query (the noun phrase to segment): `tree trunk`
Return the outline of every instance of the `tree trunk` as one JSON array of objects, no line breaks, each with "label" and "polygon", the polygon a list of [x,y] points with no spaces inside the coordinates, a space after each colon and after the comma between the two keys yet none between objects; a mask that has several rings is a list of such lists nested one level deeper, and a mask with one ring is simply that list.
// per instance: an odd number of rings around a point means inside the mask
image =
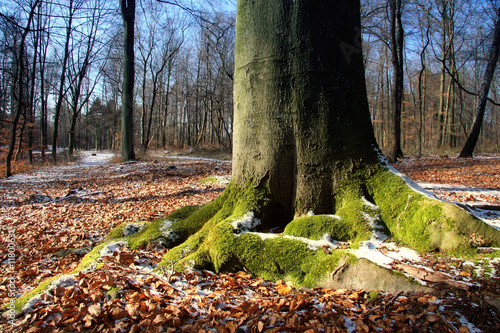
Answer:
[{"label": "tree trunk", "polygon": [[444,146],[443,139],[445,135],[445,103],[446,93],[445,95],[446,87],[446,62],[448,59],[449,51],[447,42],[448,28],[448,0],[441,1],[441,13],[440,11],[442,21],[441,22],[441,58],[440,85],[440,90],[438,116],[437,122],[438,124],[438,147]]},{"label": "tree trunk", "polygon": [[253,179],[267,182],[270,190],[270,203],[263,217],[264,222],[284,226],[297,214],[302,214],[312,211],[316,213],[332,213],[334,209],[334,192],[350,171],[363,161],[374,161],[376,144],[368,110],[360,36],[360,22],[357,2],[323,1],[314,4],[302,1],[280,5],[275,1],[242,2],[239,6],[236,37],[236,53],[234,98],[235,104],[233,170],[234,180],[241,184]]},{"label": "tree trunk", "polygon": [[418,148],[417,146],[418,157],[422,157],[423,143],[423,131],[425,127],[425,115],[426,102],[427,82],[427,75],[426,60],[425,53],[426,55],[426,50],[430,43],[429,33],[430,29],[429,24],[426,29],[425,37],[425,43],[422,37],[423,47],[420,56],[421,69],[419,72],[418,81],[419,121],[417,132]]},{"label": "tree trunk", "polygon": [[59,124],[59,119],[63,101],[65,96],[64,86],[65,84],[67,64],[69,55],[69,48],[70,38],[72,30],[72,22],[74,13],[73,8],[73,0],[69,0],[69,14],[68,23],[66,29],[66,36],[64,52],[63,57],[62,69],[59,86],[58,96],[55,108],[54,119],[53,131],[52,146],[52,154],[53,162],[56,163],[57,161],[57,144]]},{"label": "tree trunk", "polygon": [[[168,230],[176,236],[165,240],[168,247],[179,245],[167,252],[159,265],[164,267],[176,261],[176,269],[192,268],[222,270],[246,269],[254,274],[271,279],[291,279],[296,283],[311,286],[321,284],[320,277],[335,269],[336,259],[347,253],[322,258],[322,251],[303,250],[306,246],[299,240],[290,240],[289,236],[320,239],[327,233],[334,240],[352,241],[354,245],[373,237],[374,220],[398,241],[419,251],[439,250],[445,252],[470,250],[468,235],[474,233],[482,234],[490,244],[500,244],[500,232],[468,214],[455,205],[432,199],[413,190],[401,177],[394,175],[381,157],[373,133],[368,106],[360,37],[360,1],[318,1],[240,0],[238,4],[236,38],[234,94],[235,110],[233,163],[233,180],[218,199],[200,208],[184,208],[166,218],[172,222]],[[266,234],[246,233],[241,231],[264,231],[273,229],[283,233]],[[160,220],[149,227],[155,230],[162,224]],[[309,211],[317,215],[305,216]]]},{"label": "tree trunk", "polygon": [[494,36],[490,51],[489,58],[480,93],[480,98],[475,120],[472,129],[464,146],[459,156],[460,157],[472,157],[476,145],[479,137],[484,117],[486,106],[488,96],[492,80],[494,75],[497,62],[498,62],[500,46],[500,8],[497,13],[497,20],[495,25]]},{"label": "tree trunk", "polygon": [[391,155],[392,162],[396,162],[398,158],[404,157],[401,146],[401,121],[403,97],[403,82],[404,78],[403,65],[403,50],[404,34],[401,17],[401,0],[391,0],[390,4],[391,22],[391,41],[392,61],[394,74],[393,81],[393,93],[392,97],[393,103],[393,147]]},{"label": "tree trunk", "polygon": [[30,30],[31,23],[33,19],[36,6],[37,6],[39,1],[37,0],[32,4],[29,15],[27,25],[22,34],[18,49],[17,59],[18,63],[16,74],[15,83],[17,83],[17,88],[15,102],[15,109],[10,136],[9,146],[6,157],[6,171],[5,176],[9,178],[12,174],[11,167],[11,163],[14,152],[16,141],[16,133],[19,119],[26,107],[24,100],[24,87],[23,83],[24,67],[25,40]]},{"label": "tree trunk", "polygon": [[135,59],[134,52],[134,37],[135,7],[136,5],[135,0],[121,0],[121,7],[124,29],[124,63],[122,99],[121,151],[121,161],[127,161],[134,160],[135,158],[133,139],[133,118],[134,96],[134,80],[135,76],[134,63]]}]

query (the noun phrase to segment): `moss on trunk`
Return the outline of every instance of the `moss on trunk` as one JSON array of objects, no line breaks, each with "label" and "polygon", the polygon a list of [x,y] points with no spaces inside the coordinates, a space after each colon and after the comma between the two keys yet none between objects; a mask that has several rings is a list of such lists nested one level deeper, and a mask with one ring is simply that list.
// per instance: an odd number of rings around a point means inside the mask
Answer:
[{"label": "moss on trunk", "polygon": [[380,165],[376,165],[373,169],[372,174],[365,181],[366,189],[375,204],[380,207],[381,217],[389,229],[393,237],[402,244],[410,247],[418,251],[439,251],[451,254],[461,255],[474,254],[472,244],[469,240],[472,235],[481,235],[484,242],[480,245],[498,247],[500,243],[500,231],[488,225],[454,204],[429,197],[411,188],[402,178]]}]

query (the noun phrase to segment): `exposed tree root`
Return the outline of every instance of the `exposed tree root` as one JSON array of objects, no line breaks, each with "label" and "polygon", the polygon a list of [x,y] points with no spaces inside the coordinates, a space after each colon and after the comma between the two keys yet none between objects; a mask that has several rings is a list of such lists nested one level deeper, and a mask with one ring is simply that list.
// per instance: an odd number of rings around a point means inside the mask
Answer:
[{"label": "exposed tree root", "polygon": [[[484,223],[453,204],[436,200],[414,190],[400,177],[380,165],[375,165],[356,172],[339,186],[335,194],[335,215],[300,216],[295,218],[281,233],[270,233],[261,226],[260,217],[268,202],[268,189],[265,185],[252,182],[242,185],[232,182],[218,199],[201,207],[185,207],[162,219],[149,223],[125,223],[111,231],[106,240],[93,249],[71,274],[96,267],[104,253],[114,244],[125,244],[135,249],[151,242],[160,242],[169,249],[156,269],[159,274],[172,267],[176,270],[206,269],[218,272],[244,270],[268,280],[289,280],[295,284],[310,287],[326,285],[331,272],[338,270],[339,265],[355,265],[359,261],[354,254],[338,245],[338,240],[355,248],[361,243],[383,233],[389,234],[397,241],[418,251],[439,251],[451,254],[473,255],[474,250],[468,239],[471,234],[479,234],[488,246],[500,247],[500,232]],[[20,311],[32,298],[48,289],[56,278],[52,278],[16,301],[16,310]],[[335,276],[342,276],[346,269]]]}]

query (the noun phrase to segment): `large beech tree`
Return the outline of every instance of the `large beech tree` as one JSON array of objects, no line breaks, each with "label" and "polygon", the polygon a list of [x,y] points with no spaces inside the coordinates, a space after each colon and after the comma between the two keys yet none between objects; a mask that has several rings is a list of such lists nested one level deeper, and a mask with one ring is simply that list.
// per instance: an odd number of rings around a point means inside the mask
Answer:
[{"label": "large beech tree", "polygon": [[[210,269],[215,271],[243,269],[267,279],[286,279],[305,286],[329,285],[329,273],[343,274],[345,266],[360,267],[353,252],[346,250],[317,251],[307,246],[303,239],[321,240],[327,233],[331,239],[357,244],[372,238],[375,222],[396,240],[419,251],[437,250],[456,254],[460,251],[473,252],[473,245],[500,245],[500,233],[453,204],[439,201],[415,191],[399,176],[394,174],[380,156],[371,125],[366,94],[360,37],[360,1],[328,0],[319,1],[239,0],[236,29],[235,106],[233,180],[219,198],[201,207],[184,207],[165,218],[152,222],[123,224],[111,231],[107,238],[87,255],[73,273],[88,267],[98,259],[104,248],[116,240],[133,248],[158,240],[169,249],[156,269]],[[44,289],[40,287],[16,302],[19,308],[31,297]],[[356,276],[374,277],[374,264],[366,263],[371,271]],[[367,288],[385,289],[386,278],[379,278],[381,283]],[[274,234],[265,232],[275,227]]]},{"label": "large beech tree", "polygon": [[[374,137],[368,106],[360,37],[360,1],[325,0],[321,1],[239,0],[236,27],[234,91],[235,109],[233,165],[233,179],[223,194],[215,201],[202,207],[182,209],[167,218],[169,224],[160,228],[153,223],[143,234],[150,238],[155,227],[164,230],[160,236],[168,246],[179,245],[167,253],[162,262],[165,267],[176,261],[180,270],[184,265],[217,270],[228,270],[242,268],[266,278],[289,278],[300,284],[317,285],[328,270],[334,270],[340,256],[349,255],[336,252],[330,256],[308,249],[304,243],[289,236],[320,240],[327,233],[333,239],[357,243],[372,238],[375,222],[396,240],[419,251],[437,250],[447,252],[472,251],[472,246],[500,244],[500,232],[477,219],[455,205],[437,200],[416,191],[392,171],[381,155]],[[243,231],[265,231],[274,228],[283,232],[273,236]],[[136,245],[145,240],[136,235],[131,242]],[[113,232],[114,237],[120,236],[120,230]]]}]

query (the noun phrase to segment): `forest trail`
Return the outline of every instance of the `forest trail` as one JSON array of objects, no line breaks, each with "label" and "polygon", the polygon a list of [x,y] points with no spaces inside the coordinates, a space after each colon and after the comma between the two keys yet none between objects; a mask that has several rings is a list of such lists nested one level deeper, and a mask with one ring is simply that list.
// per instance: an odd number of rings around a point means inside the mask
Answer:
[{"label": "forest trail", "polygon": [[[500,260],[486,256],[482,262],[472,262],[457,258],[441,257],[436,254],[424,254],[417,260],[398,258],[390,266],[407,274],[422,276],[422,283],[436,287],[433,293],[409,294],[372,293],[361,290],[298,289],[281,281],[270,283],[241,272],[234,274],[216,274],[206,271],[182,275],[170,275],[166,281],[150,273],[166,250],[154,244],[137,250],[117,247],[115,255],[105,258],[105,268],[76,275],[71,281],[56,288],[53,294],[42,296],[26,317],[18,320],[14,328],[6,323],[0,324],[0,330],[21,332],[30,327],[35,332],[97,329],[104,332],[144,329],[154,332],[166,325],[173,331],[227,328],[228,332],[249,331],[320,331],[330,327],[346,332],[382,330],[429,329],[438,332],[493,332],[500,329],[497,304],[500,293]],[[187,160],[158,158],[154,161],[138,161],[134,163],[113,164],[113,154],[85,152],[77,163],[40,169],[0,180],[0,208],[1,224],[0,245],[3,264],[0,268],[0,297],[6,305],[9,300],[6,282],[10,276],[15,276],[18,296],[25,293],[47,278],[73,270],[83,256],[113,228],[123,222],[150,221],[164,216],[185,205],[199,205],[212,200],[221,194],[226,184],[213,179],[229,180],[231,173],[231,163],[218,160]],[[396,167],[417,181],[442,185],[425,187],[440,197],[470,206],[477,204],[499,206],[500,180],[495,170],[499,170],[500,158],[483,158],[464,160],[429,158],[398,163]],[[16,236],[16,270],[11,272],[6,265],[6,228],[14,228]],[[404,251],[383,245],[375,250],[397,257]],[[109,291],[115,287],[119,290],[117,298],[110,297]],[[458,191],[459,186],[483,191]]]}]

